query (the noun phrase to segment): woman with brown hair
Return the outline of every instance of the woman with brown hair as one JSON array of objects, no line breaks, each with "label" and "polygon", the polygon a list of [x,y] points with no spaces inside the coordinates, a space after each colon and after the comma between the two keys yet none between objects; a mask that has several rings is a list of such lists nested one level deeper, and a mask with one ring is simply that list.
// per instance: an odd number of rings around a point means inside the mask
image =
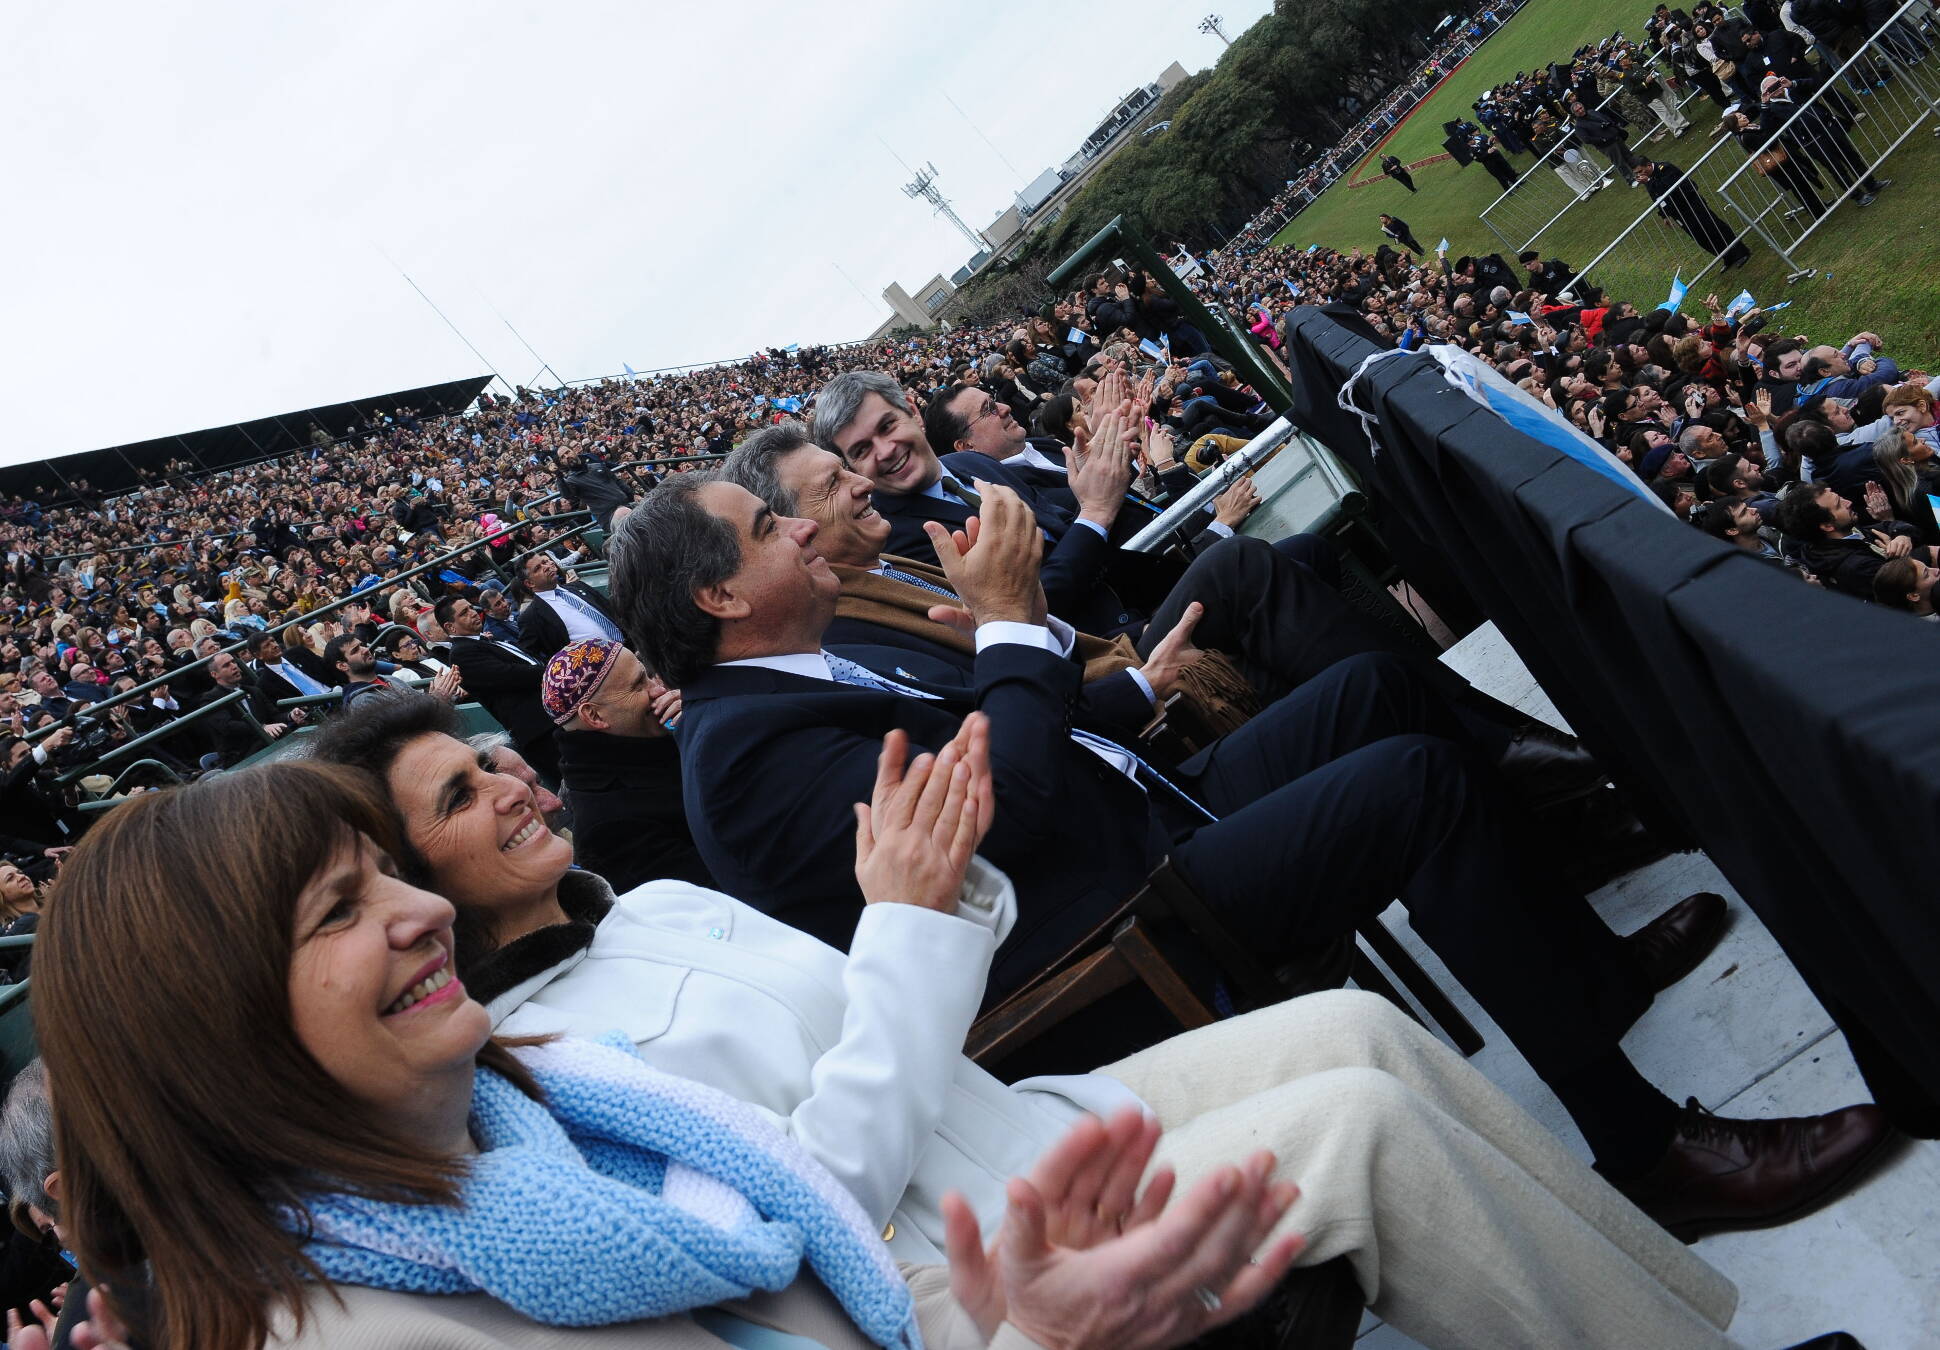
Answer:
[{"label": "woman with brown hair", "polygon": [[[1030,1182],[1012,1182],[1017,1203],[993,1260],[963,1205],[952,1214],[951,1271],[898,1271],[874,1229],[836,1181],[775,1129],[725,1094],[655,1071],[612,1042],[501,1043],[453,970],[450,904],[399,879],[393,818],[362,776],[301,762],[272,764],[130,801],[93,828],[69,860],[42,941],[35,993],[53,1096],[63,1224],[85,1276],[113,1291],[148,1283],[141,1343],[151,1350],[592,1348],[718,1347],[712,1327],[743,1320],[806,1335],[832,1350],[863,1346],[1075,1350],[1161,1350],[1246,1311],[1281,1277],[1300,1244],[1286,1239],[1247,1263],[1294,1195],[1268,1181],[1269,1156],[1221,1172],[1172,1207],[1133,1194],[1156,1135],[1134,1119],[1076,1130]],[[1044,1235],[1109,1218],[1100,1241],[1052,1248]],[[913,859],[929,836],[885,820]],[[200,950],[222,953],[219,961],[154,960]]]},{"label": "woman with brown hair", "polygon": [[[460,913],[459,969],[502,1033],[587,1035],[618,1029],[654,1067],[732,1093],[784,1128],[853,1192],[899,1257],[934,1262],[946,1244],[945,1196],[954,1192],[992,1222],[1005,1206],[1005,1178],[1031,1167],[1078,1115],[1141,1107],[1167,1128],[1159,1153],[1189,1183],[1228,1156],[1235,1138],[1272,1145],[1286,1176],[1307,1191],[1287,1223],[1314,1235],[1302,1266],[1345,1256],[1383,1319],[1427,1346],[1718,1347],[1735,1298],[1730,1284],[1588,1170],[1463,1059],[1377,995],[1345,990],[1308,995],[1179,1035],[1096,1071],[1005,1084],[961,1053],[996,949],[1016,918],[1016,895],[1003,875],[967,857],[938,883],[905,864],[885,869],[858,837],[856,874],[867,901],[845,953],[721,892],[673,880],[649,881],[618,896],[551,831],[531,790],[463,740],[449,706],[415,693],[366,703],[325,726],[313,755],[375,774],[401,818],[404,875],[452,899]],[[576,718],[587,702],[616,717],[626,706],[619,679],[571,680],[549,675],[549,710]],[[930,762],[982,764],[980,717],[969,718],[963,740]],[[884,746],[873,819],[900,772],[899,750]],[[1416,1199],[1435,1194],[1439,1222],[1420,1226]]]}]

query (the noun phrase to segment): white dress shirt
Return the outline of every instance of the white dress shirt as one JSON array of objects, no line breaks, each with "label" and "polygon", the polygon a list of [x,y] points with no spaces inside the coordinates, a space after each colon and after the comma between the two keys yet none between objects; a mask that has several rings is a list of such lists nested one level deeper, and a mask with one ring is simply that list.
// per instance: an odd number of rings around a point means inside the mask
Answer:
[{"label": "white dress shirt", "polygon": [[591,605],[566,591],[562,585],[536,593],[538,598],[546,602],[563,623],[570,641],[611,641],[611,634],[592,617]]}]

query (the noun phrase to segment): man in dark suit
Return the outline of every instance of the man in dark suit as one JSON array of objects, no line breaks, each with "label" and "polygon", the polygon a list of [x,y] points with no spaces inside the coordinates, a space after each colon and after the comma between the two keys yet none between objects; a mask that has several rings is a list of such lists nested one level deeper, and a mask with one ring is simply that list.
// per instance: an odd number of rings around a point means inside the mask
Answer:
[{"label": "man in dark suit", "polygon": [[215,709],[195,723],[205,746],[220,758],[223,767],[230,767],[261,748],[264,742],[258,728],[273,741],[308,719],[301,708],[285,714],[261,688],[249,680],[243,668],[232,653],[220,650],[211,658],[208,668],[213,687],[200,704],[204,707],[240,690],[244,698]]},{"label": "man in dark suit", "polygon": [[[960,530],[978,508],[977,482],[997,483],[1019,492],[1048,543],[1041,574],[1050,612],[1078,631],[1102,637],[1128,636],[1147,657],[1196,602],[1203,609],[1196,641],[1233,659],[1263,700],[1276,700],[1343,657],[1372,650],[1407,655],[1406,644],[1348,604],[1315,568],[1325,553],[1310,537],[1295,536],[1272,545],[1250,538],[1223,539],[1203,552],[1155,597],[1150,611],[1128,605],[1105,579],[1107,566],[1153,565],[1157,560],[1110,547],[1107,538],[1131,474],[1123,411],[1100,413],[1088,456],[1070,482],[1081,508],[1074,518],[1030,490],[1009,467],[981,454],[958,452],[940,461],[894,380],[859,370],[836,377],[818,393],[814,437],[874,484],[873,504],[891,526],[883,551],[927,563],[937,560],[927,524]],[[1473,734],[1486,737],[1503,768],[1568,783],[1577,796],[1602,780],[1594,761],[1576,742],[1475,691],[1440,663],[1424,662],[1421,673],[1457,701]],[[1627,822],[1602,822],[1612,835],[1635,829]],[[1151,570],[1134,580],[1163,581]]]},{"label": "man in dark suit", "polygon": [[1270,967],[1332,940],[1400,895],[1416,928],[1510,1036],[1575,1118],[1607,1176],[1662,1223],[1723,1228],[1769,1222],[1824,1202],[1891,1134],[1873,1106],[1802,1121],[1720,1123],[1692,1107],[1682,1111],[1637,1074],[1617,1042],[1659,989],[1687,973],[1709,943],[1686,903],[1629,940],[1610,934],[1584,902],[1523,867],[1499,785],[1430,690],[1404,663],[1380,654],[1353,658],[1312,680],[1164,780],[1121,746],[1070,730],[1067,710],[1079,677],[1047,627],[1036,519],[1016,495],[994,484],[984,498],[974,541],[935,527],[931,536],[979,634],[971,688],[928,687],[917,677],[885,679],[821,645],[839,586],[814,546],[814,521],[779,517],[752,494],[728,482],[692,479],[665,482],[622,525],[613,542],[613,598],[646,663],[682,689],[685,798],[702,856],[728,891],[838,946],[846,946],[862,904],[852,873],[853,803],[870,796],[882,736],[901,728],[918,752],[988,740],[996,817],[979,851],[1016,883],[1019,915],[992,966],[993,993],[1016,987],[1106,917],[1163,855]]},{"label": "man in dark suit", "polygon": [[[1006,405],[978,385],[953,384],[933,397],[924,413],[924,440],[941,454],[977,454],[1000,463],[1041,496],[1076,516],[1080,509],[1072,489],[1064,445],[1048,438],[1031,438]],[[1242,479],[1218,498],[1214,509],[1200,509],[1174,536],[1194,552],[1232,535],[1259,501],[1249,479]],[[1189,468],[1175,460],[1159,471],[1160,501],[1150,502],[1136,493],[1127,495],[1109,536],[1115,545],[1122,545],[1198,482]],[[1170,457],[1172,447],[1169,435],[1154,431],[1153,458]]]},{"label": "man in dark suit", "polygon": [[449,595],[438,602],[433,611],[439,623],[451,636],[451,660],[457,666],[463,684],[507,731],[521,754],[551,783],[559,782],[559,759],[554,727],[539,700],[544,666],[515,645],[482,636],[483,617],[469,599]]},{"label": "man in dark suit", "polygon": [[245,640],[250,659],[248,671],[273,704],[283,700],[331,692],[342,681],[327,670],[316,655],[299,645],[285,649],[276,635],[256,631]]},{"label": "man in dark suit", "polygon": [[812,432],[816,441],[839,455],[875,485],[875,506],[892,525],[888,551],[930,562],[936,555],[923,526],[930,520],[958,529],[979,509],[974,479],[998,483],[1018,491],[1030,505],[1047,546],[1041,575],[1052,612],[1083,631],[1106,636],[1143,631],[1148,614],[1124,601],[1106,578],[1107,570],[1123,556],[1109,540],[1132,478],[1129,446],[1098,447],[1067,481],[1078,509],[1073,512],[1045,499],[1009,467],[980,454],[953,454],[948,472],[930,446],[900,384],[875,372],[848,372],[820,389]]},{"label": "man in dark suit", "polygon": [[577,641],[618,641],[622,637],[602,597],[590,587],[562,578],[558,564],[543,551],[528,556],[520,565],[520,580],[533,597],[518,613],[518,645],[542,665],[569,643]]}]

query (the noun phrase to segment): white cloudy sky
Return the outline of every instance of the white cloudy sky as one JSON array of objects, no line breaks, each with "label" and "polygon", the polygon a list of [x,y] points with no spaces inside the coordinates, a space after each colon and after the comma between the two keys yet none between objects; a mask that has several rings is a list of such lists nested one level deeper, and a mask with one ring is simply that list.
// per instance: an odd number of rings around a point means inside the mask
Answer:
[{"label": "white cloudy sky", "polygon": [[[15,1],[0,62],[0,117],[11,202],[0,223],[9,276],[0,321],[0,464],[130,441],[479,373],[481,364],[398,275],[406,270],[505,377],[528,381],[540,368],[500,314],[566,379],[736,356],[764,345],[859,338],[887,315],[880,288],[954,270],[970,251],[948,224],[899,192],[907,162],[935,161],[944,192],[973,227],[988,223],[1023,182],[1064,159],[1116,100],[1176,59],[1193,71],[1217,59],[1219,42],[1195,31],[1205,9],[1162,0],[1076,5],[1009,0],[966,6],[876,3],[453,3],[431,0],[295,5]],[[1234,34],[1270,8],[1267,0],[1219,6]]]}]

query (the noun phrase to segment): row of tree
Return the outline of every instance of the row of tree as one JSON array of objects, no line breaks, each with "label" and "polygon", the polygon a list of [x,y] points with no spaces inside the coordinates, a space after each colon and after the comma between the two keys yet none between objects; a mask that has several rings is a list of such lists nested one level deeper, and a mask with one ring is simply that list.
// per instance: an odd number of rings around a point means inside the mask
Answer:
[{"label": "row of tree", "polygon": [[1191,77],[1167,93],[1150,122],[1170,120],[1170,128],[1121,149],[1075,196],[1058,222],[1036,234],[1025,253],[1060,259],[1116,216],[1123,216],[1160,247],[1177,240],[1201,248],[1236,231],[1311,157],[1315,147],[1333,143],[1350,128],[1349,100],[1369,102],[1415,71],[1427,57],[1430,32],[1452,8],[1466,14],[1473,3],[1444,0],[1275,0],[1275,9],[1232,43],[1215,66]]}]

